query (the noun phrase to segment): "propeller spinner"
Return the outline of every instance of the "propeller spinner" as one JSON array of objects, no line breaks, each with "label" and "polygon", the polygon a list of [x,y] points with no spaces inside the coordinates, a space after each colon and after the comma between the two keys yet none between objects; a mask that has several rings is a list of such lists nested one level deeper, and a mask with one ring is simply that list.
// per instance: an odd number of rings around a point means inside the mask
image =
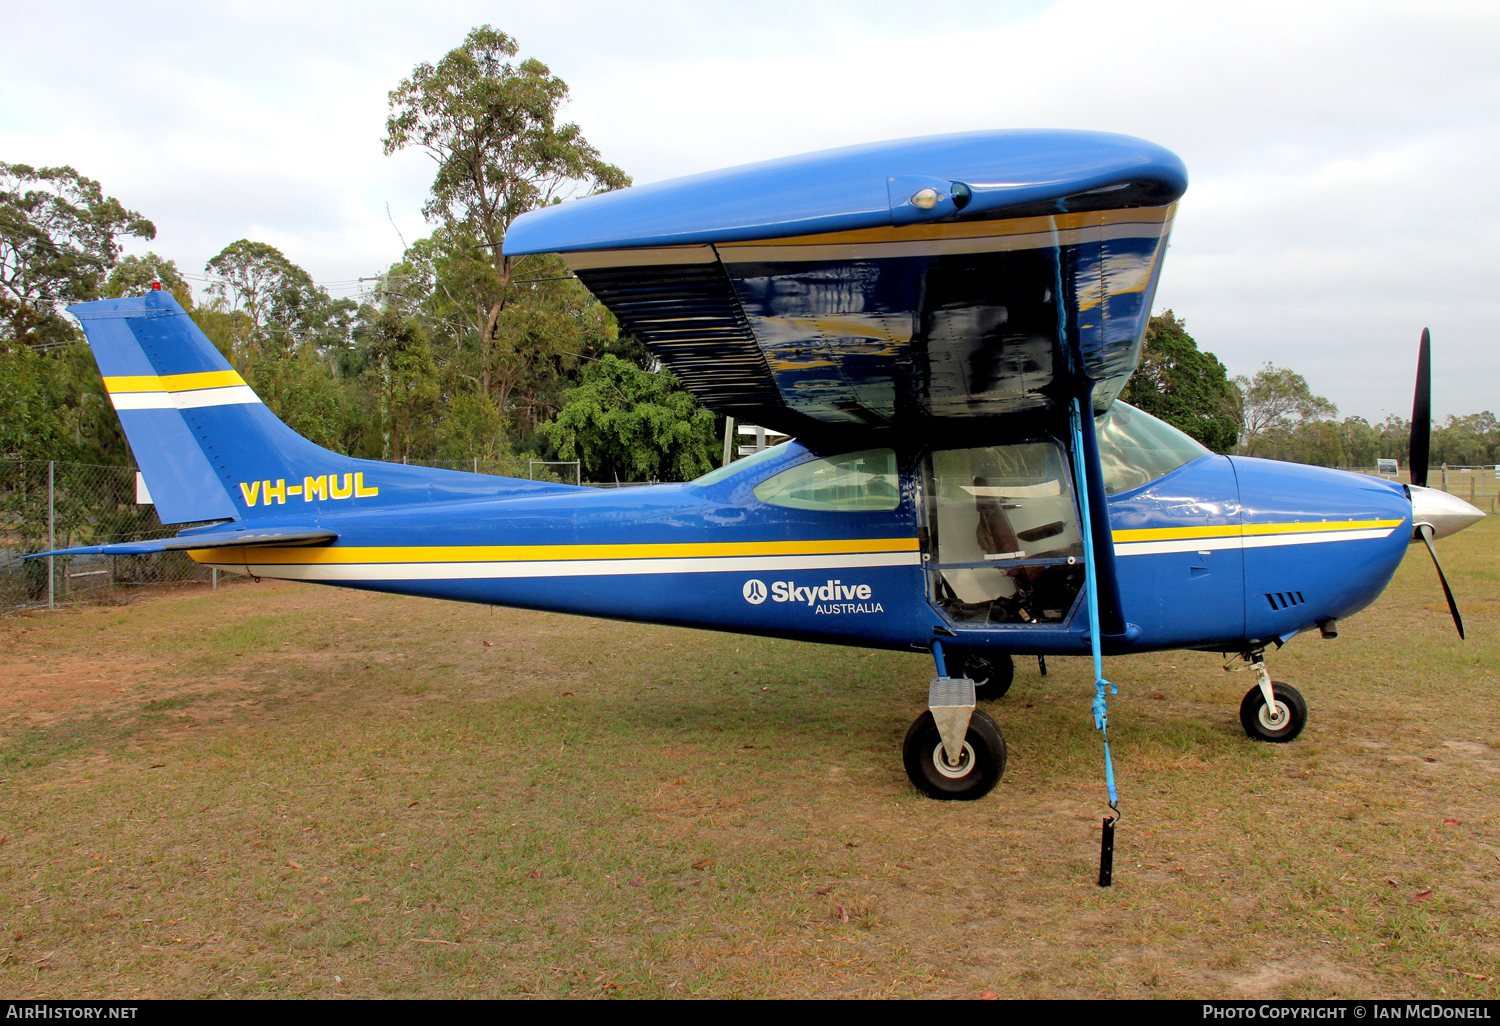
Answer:
[{"label": "propeller spinner", "polygon": [[1463,622],[1453,594],[1444,574],[1433,543],[1434,539],[1456,533],[1483,518],[1486,514],[1462,499],[1442,490],[1426,487],[1430,452],[1431,404],[1430,359],[1430,331],[1424,327],[1421,338],[1410,436],[1409,463],[1411,482],[1410,493],[1413,509],[1413,541],[1421,540],[1431,556],[1460,639],[1465,637]]}]

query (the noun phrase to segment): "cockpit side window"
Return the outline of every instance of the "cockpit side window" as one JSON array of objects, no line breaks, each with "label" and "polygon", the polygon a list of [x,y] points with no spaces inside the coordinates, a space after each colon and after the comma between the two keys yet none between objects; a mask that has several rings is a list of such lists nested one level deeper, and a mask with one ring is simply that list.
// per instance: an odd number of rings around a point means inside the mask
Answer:
[{"label": "cockpit side window", "polygon": [[757,499],[768,504],[800,509],[846,512],[863,511],[889,511],[898,508],[900,493],[896,454],[890,449],[873,449],[815,460],[791,468],[756,485],[753,491]]},{"label": "cockpit side window", "polygon": [[1096,431],[1106,495],[1137,488],[1211,452],[1194,439],[1163,421],[1117,400],[1103,415],[1096,418]]}]

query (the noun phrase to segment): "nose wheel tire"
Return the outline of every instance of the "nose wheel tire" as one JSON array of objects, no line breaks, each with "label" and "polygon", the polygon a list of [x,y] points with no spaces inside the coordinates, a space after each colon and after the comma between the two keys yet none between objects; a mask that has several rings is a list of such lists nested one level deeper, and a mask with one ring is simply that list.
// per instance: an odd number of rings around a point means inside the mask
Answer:
[{"label": "nose wheel tire", "polygon": [[1002,698],[1010,688],[1014,677],[1014,661],[1008,653],[986,652],[960,652],[949,662],[950,676],[967,677],[975,682],[977,700],[986,701]]},{"label": "nose wheel tire", "polygon": [[987,794],[998,784],[1006,765],[1007,748],[999,727],[987,713],[976,709],[971,716],[962,754],[957,766],[949,765],[943,751],[942,740],[932,713],[926,710],[910,727],[903,743],[903,759],[908,776],[915,787],[930,798],[942,800],[975,800]]},{"label": "nose wheel tire", "polygon": [[1282,682],[1271,682],[1276,701],[1274,710],[1267,706],[1263,692],[1259,686],[1253,687],[1246,693],[1240,707],[1240,721],[1248,736],[1257,740],[1274,743],[1290,742],[1300,735],[1306,724],[1308,712],[1304,698],[1295,688]]}]

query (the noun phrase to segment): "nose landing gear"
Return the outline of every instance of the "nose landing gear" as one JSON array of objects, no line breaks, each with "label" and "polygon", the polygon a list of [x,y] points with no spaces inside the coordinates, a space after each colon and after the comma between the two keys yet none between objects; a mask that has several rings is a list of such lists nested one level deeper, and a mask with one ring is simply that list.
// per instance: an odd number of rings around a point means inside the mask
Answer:
[{"label": "nose landing gear", "polygon": [[1253,652],[1249,657],[1258,683],[1245,694],[1240,707],[1240,721],[1248,736],[1254,739],[1272,743],[1287,743],[1299,736],[1306,724],[1308,712],[1305,700],[1297,689],[1282,682],[1272,682],[1261,652]]}]

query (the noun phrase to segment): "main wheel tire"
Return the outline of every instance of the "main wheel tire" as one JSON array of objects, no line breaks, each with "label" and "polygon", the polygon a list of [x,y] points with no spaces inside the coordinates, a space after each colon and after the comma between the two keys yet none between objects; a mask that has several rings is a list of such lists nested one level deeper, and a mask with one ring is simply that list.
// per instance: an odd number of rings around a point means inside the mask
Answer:
[{"label": "main wheel tire", "polygon": [[975,800],[987,794],[998,784],[1006,766],[1007,748],[999,727],[985,712],[976,709],[972,715],[965,740],[963,756],[957,769],[948,767],[942,749],[941,737],[931,712],[926,710],[910,727],[903,743],[903,761],[909,778],[915,787],[931,798],[942,800]]},{"label": "main wheel tire", "polygon": [[1272,688],[1276,701],[1277,716],[1273,717],[1260,687],[1253,687],[1245,695],[1240,708],[1240,721],[1248,736],[1257,740],[1274,743],[1290,742],[1300,735],[1306,724],[1308,712],[1306,702],[1298,690],[1288,684],[1272,681]]},{"label": "main wheel tire", "polygon": [[949,668],[951,676],[968,678],[974,681],[976,688],[976,697],[982,701],[992,701],[1003,697],[1012,685],[1015,671],[1012,657],[1008,653],[983,651],[977,652],[961,652],[957,653]]}]

